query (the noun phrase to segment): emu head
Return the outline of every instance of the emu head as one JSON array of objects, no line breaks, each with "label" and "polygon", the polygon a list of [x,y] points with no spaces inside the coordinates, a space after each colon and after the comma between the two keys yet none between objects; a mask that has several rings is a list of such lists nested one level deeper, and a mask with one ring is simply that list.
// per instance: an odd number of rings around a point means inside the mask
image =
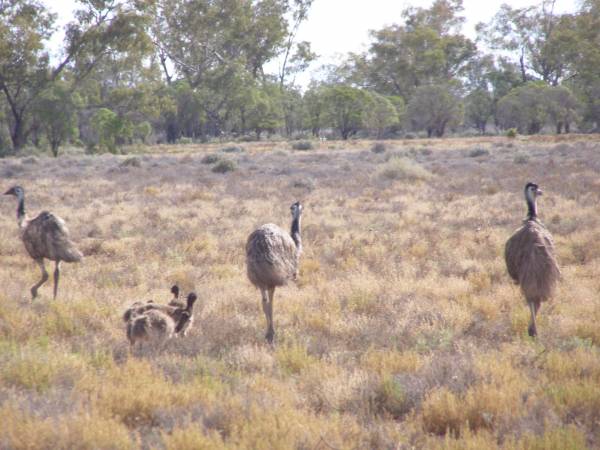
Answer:
[{"label": "emu head", "polygon": [[535,200],[537,196],[542,196],[543,192],[541,189],[539,189],[538,185],[532,182],[528,182],[525,187],[525,195],[526,199],[533,201]]},{"label": "emu head", "polygon": [[21,198],[24,194],[24,189],[20,186],[14,186],[12,187],[3,194],[6,195],[12,195],[18,198]]},{"label": "emu head", "polygon": [[191,310],[194,304],[197,299],[197,295],[193,292],[191,293],[189,293],[187,297],[187,306],[189,310]]},{"label": "emu head", "polygon": [[299,218],[302,212],[303,207],[301,203],[298,201],[294,203],[293,203],[290,208],[293,219],[295,219]]}]

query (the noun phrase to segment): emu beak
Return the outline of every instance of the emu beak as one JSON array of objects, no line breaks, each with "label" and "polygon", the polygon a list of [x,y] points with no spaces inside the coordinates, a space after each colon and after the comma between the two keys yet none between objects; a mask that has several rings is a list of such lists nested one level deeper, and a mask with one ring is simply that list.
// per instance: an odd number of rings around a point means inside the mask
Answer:
[{"label": "emu beak", "polygon": [[12,188],[10,189],[3,194],[4,195],[13,195],[14,193],[13,189]]},{"label": "emu beak", "polygon": [[543,191],[542,190],[538,188],[536,191],[536,195],[538,196],[542,196],[543,195]]}]

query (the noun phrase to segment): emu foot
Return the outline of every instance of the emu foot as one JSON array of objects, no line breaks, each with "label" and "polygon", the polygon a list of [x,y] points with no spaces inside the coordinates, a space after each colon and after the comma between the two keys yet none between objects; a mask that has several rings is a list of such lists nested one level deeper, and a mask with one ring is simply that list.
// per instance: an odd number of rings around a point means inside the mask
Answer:
[{"label": "emu foot", "polygon": [[535,337],[537,336],[537,332],[536,327],[532,324],[530,324],[528,328],[528,333],[530,337]]},{"label": "emu foot", "polygon": [[268,330],[265,336],[265,338],[268,343],[272,345],[274,340],[274,334],[275,336],[274,330],[270,329],[271,330]]}]

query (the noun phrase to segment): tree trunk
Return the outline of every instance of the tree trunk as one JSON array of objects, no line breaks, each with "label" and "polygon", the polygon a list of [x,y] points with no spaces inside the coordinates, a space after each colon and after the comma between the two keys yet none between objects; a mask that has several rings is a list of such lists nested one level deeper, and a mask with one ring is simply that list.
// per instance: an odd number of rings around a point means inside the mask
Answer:
[{"label": "tree trunk", "polygon": [[13,150],[16,151],[20,150],[26,143],[27,138],[26,137],[24,122],[23,117],[20,115],[13,114],[13,118],[14,122],[11,132],[11,138],[13,145]]},{"label": "tree trunk", "polygon": [[556,123],[556,134],[561,134],[562,132],[562,125],[563,127],[562,121],[561,123],[560,121]]},{"label": "tree trunk", "polygon": [[60,143],[58,142],[54,142],[54,140],[51,144],[51,149],[52,153],[55,158],[58,157]]}]

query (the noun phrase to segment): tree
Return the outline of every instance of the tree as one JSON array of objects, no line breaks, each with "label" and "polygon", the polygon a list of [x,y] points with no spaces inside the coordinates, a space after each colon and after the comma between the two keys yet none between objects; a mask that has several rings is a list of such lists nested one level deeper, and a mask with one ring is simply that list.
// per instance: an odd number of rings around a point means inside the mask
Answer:
[{"label": "tree", "polygon": [[266,85],[261,88],[252,89],[248,105],[248,126],[256,132],[257,139],[261,139],[261,134],[265,131],[272,132],[283,125],[283,113],[280,96],[277,95],[278,89],[272,85]]},{"label": "tree", "polygon": [[462,8],[462,0],[436,0],[429,9],[417,8],[410,8],[404,11],[403,16],[405,21],[404,25],[392,25],[371,33],[373,41],[366,55],[352,57],[349,63],[353,66],[356,73],[366,78],[360,85],[367,86],[384,95],[399,95],[410,100],[415,89],[422,85],[440,83],[462,75],[467,63],[476,51],[475,45],[459,31],[464,19],[460,15]]},{"label": "tree", "polygon": [[76,20],[68,25],[66,33],[66,41],[63,58],[57,64],[52,65],[45,45],[52,35],[55,18],[38,0],[7,0],[0,3],[0,89],[8,105],[10,133],[14,151],[26,144],[32,125],[32,107],[40,95],[49,89],[67,67],[72,66],[74,82],[79,82],[87,76],[100,60],[116,52],[124,51],[141,35],[140,26],[144,21],[144,9],[137,5],[116,0],[80,0],[81,7],[75,14]]},{"label": "tree", "polygon": [[112,153],[116,153],[117,145],[125,139],[130,138],[133,132],[133,127],[130,122],[121,118],[114,112],[106,108],[101,108],[93,115],[91,122],[93,128],[97,134],[97,143],[100,150],[106,150]]},{"label": "tree", "polygon": [[324,92],[324,98],[327,105],[327,123],[331,126],[339,131],[343,140],[346,140],[358,132],[364,125],[368,106],[367,104],[370,100],[368,93],[360,89],[341,85],[327,87]]},{"label": "tree", "polygon": [[35,106],[35,114],[48,140],[53,156],[58,157],[59,147],[67,140],[77,136],[77,106],[78,102],[75,97],[70,86],[66,83],[62,81],[57,81],[47,90],[40,94]]},{"label": "tree", "polygon": [[461,122],[463,113],[461,104],[457,96],[453,91],[451,87],[447,85],[431,85],[418,87],[408,105],[408,112],[412,125],[415,130],[426,130],[428,137],[434,136],[439,137],[443,136],[448,125],[457,124]]},{"label": "tree", "polygon": [[293,25],[288,31],[282,53],[283,55],[278,76],[281,90],[284,87],[286,78],[289,75],[301,72],[307,68],[308,66],[317,56],[311,49],[309,42],[303,41],[296,44],[296,50],[293,55],[292,52],[300,25],[307,19],[309,9],[312,6],[313,0],[294,0],[292,4],[292,17]]},{"label": "tree", "polygon": [[546,85],[542,82],[529,82],[522,86],[513,89],[504,97],[498,103],[496,116],[499,126],[504,129],[513,128],[517,128],[520,134],[535,134],[540,132],[548,119],[548,103],[546,99],[547,90]]},{"label": "tree", "polygon": [[578,112],[581,106],[580,103],[570,90],[566,86],[546,87],[545,99],[548,105],[548,117],[555,127],[557,134],[561,134],[564,128],[565,133],[569,133],[571,124],[579,119]]},{"label": "tree", "polygon": [[366,105],[365,120],[366,127],[375,135],[376,139],[380,139],[383,138],[385,132],[391,127],[399,124],[399,118],[397,110],[393,103],[387,98],[374,92],[369,93],[370,98]]},{"label": "tree", "polygon": [[542,0],[540,5],[516,9],[504,4],[489,24],[478,24],[477,30],[482,39],[488,43],[492,49],[507,51],[513,54],[519,64],[522,82],[539,79],[554,86],[558,85],[562,80],[569,77],[571,73],[569,61],[569,55],[574,49],[574,30],[571,17],[567,15],[557,15],[554,11],[555,0]]},{"label": "tree", "polygon": [[494,101],[490,92],[485,89],[480,88],[469,93],[465,99],[465,116],[468,123],[476,128],[481,134],[485,133],[488,120],[494,114]]},{"label": "tree", "polygon": [[325,126],[327,113],[327,105],[325,96],[326,88],[313,82],[304,95],[303,99],[306,112],[306,127],[310,129],[314,137],[319,137],[321,129]]}]

